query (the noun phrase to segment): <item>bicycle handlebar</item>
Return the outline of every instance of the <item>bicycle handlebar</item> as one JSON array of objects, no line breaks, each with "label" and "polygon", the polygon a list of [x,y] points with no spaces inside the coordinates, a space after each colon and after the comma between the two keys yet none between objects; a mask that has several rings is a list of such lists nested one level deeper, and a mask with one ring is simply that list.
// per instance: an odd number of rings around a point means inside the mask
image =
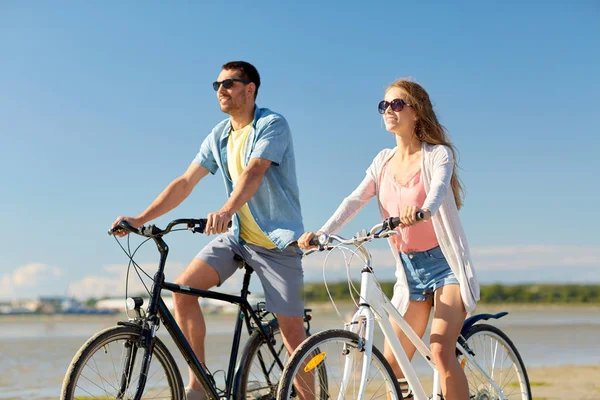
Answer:
[{"label": "bicycle handlebar", "polygon": [[[200,219],[177,219],[170,222],[164,230],[159,228],[153,224],[148,226],[142,226],[138,229],[132,226],[126,220],[121,220],[116,227],[109,230],[107,234],[112,235],[115,231],[123,230],[146,237],[151,238],[162,236],[168,233],[176,226],[185,224],[190,231],[197,233],[204,233],[207,222],[207,218],[202,218]],[[229,222],[228,227],[231,227],[232,222]]]},{"label": "bicycle handlebar", "polygon": [[[329,245],[333,240],[345,245],[358,245],[364,242],[379,238],[384,238],[395,234],[394,229],[398,227],[401,223],[400,217],[391,217],[372,227],[370,231],[363,230],[350,239],[346,239],[338,235],[332,234],[331,235],[323,234],[312,238],[309,243],[311,245],[318,246],[318,249],[311,249],[304,253],[305,256],[317,251],[329,250],[332,249],[325,246]],[[416,212],[416,220],[421,221],[424,217],[423,211]]]}]

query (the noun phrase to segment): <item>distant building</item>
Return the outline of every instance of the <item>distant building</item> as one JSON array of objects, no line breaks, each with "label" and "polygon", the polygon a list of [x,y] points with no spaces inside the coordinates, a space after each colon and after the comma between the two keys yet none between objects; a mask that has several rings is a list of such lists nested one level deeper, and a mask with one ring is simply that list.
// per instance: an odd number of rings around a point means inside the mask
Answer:
[{"label": "distant building", "polygon": [[18,309],[23,309],[27,310],[31,312],[48,313],[56,313],[62,311],[62,304],[66,297],[48,297],[42,296],[35,299],[25,299],[13,300],[11,303],[11,307],[13,310]]},{"label": "distant building", "polygon": [[[199,302],[204,312],[211,313],[225,313],[227,314],[236,313],[238,309],[237,305],[222,301],[212,299],[200,298]],[[126,299],[122,297],[120,298],[115,298],[100,300],[96,303],[96,308],[100,309],[104,309],[122,312],[126,311]],[[265,298],[261,295],[251,295],[247,298],[253,309],[258,302],[264,302]],[[162,298],[165,304],[172,313],[174,310],[173,298],[170,296],[166,296]],[[146,309],[149,303],[149,298],[144,298],[144,304],[142,308]]]},{"label": "distant building", "polygon": [[63,296],[42,296],[32,300],[14,300],[8,305],[4,305],[0,306],[0,314],[26,314],[30,313],[53,314],[113,314],[114,311],[100,308],[92,308],[87,306],[76,299]]}]

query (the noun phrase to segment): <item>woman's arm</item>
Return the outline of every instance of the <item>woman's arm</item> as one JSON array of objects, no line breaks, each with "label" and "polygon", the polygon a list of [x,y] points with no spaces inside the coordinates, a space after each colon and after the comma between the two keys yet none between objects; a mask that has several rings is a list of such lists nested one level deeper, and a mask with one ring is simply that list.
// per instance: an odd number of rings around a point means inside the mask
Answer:
[{"label": "woman's arm", "polygon": [[366,176],[358,187],[347,197],[343,201],[335,212],[319,231],[328,234],[336,233],[341,227],[352,219],[376,194],[376,183],[373,174],[368,170]]},{"label": "woman's arm", "polygon": [[454,159],[451,150],[446,146],[438,146],[434,151],[432,155],[433,159],[432,165],[433,163],[432,177],[429,190],[422,209],[427,210],[433,215],[437,212],[443,201],[449,188],[451,191],[450,183],[454,167]]}]

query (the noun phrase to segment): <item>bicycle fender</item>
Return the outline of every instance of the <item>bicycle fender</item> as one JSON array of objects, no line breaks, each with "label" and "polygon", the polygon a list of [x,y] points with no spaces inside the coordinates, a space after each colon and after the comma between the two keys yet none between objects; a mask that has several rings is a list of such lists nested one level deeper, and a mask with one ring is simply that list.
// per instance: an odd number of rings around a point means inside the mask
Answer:
[{"label": "bicycle fender", "polygon": [[496,314],[490,314],[488,313],[484,314],[480,314],[474,315],[466,319],[461,330],[461,335],[465,335],[466,333],[473,325],[481,320],[498,319],[508,314],[508,312],[500,312]]}]

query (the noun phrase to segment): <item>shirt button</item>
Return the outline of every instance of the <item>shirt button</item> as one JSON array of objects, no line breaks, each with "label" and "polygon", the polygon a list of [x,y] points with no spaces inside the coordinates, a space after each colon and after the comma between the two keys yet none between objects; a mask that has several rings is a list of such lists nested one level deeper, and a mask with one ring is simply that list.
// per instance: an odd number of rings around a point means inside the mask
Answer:
[{"label": "shirt button", "polygon": [[412,255],[414,254],[410,254],[409,257],[411,259],[413,259],[414,256]]}]

